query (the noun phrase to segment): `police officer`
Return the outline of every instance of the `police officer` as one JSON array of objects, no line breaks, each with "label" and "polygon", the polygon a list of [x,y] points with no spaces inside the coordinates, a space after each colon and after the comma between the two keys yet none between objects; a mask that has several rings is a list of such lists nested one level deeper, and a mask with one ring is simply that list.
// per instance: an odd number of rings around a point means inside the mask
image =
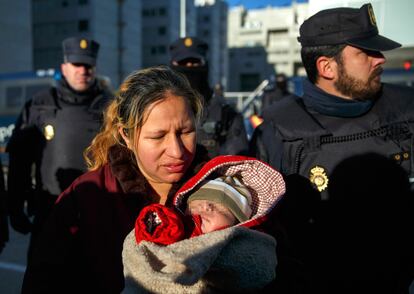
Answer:
[{"label": "police officer", "polygon": [[[300,205],[309,194],[304,192],[308,184],[319,193],[320,202],[314,211],[306,211],[307,221],[316,225],[319,238],[315,244],[322,251],[321,256],[309,251],[307,256],[319,256],[312,265],[318,263],[321,271],[315,275],[327,279],[320,284],[329,285],[328,279],[336,280],[337,288],[328,288],[327,293],[338,293],[341,283],[355,286],[355,281],[363,281],[364,277],[356,274],[360,270],[373,277],[376,270],[376,278],[383,276],[395,278],[380,271],[388,266],[372,266],[378,260],[370,255],[374,250],[366,250],[362,258],[350,266],[351,255],[366,248],[384,248],[382,252],[388,255],[389,251],[382,246],[388,242],[378,242],[372,247],[360,237],[375,228],[373,220],[379,220],[378,215],[387,215],[390,227],[400,227],[402,222],[396,221],[405,213],[397,208],[405,205],[395,205],[395,201],[401,203],[407,200],[405,185],[413,174],[414,90],[406,87],[381,83],[382,67],[386,60],[381,52],[397,48],[402,45],[379,34],[373,9],[369,3],[359,8],[337,8],[321,11],[307,19],[300,27],[301,58],[308,77],[303,86],[304,97],[293,96],[276,103],[264,113],[264,123],[257,129],[255,155],[282,171],[287,179],[287,190],[286,199],[294,199],[299,209],[290,211],[306,210],[305,205]],[[390,158],[405,172],[405,179],[395,179],[396,174],[390,164],[378,164]],[[379,294],[371,287],[384,285],[385,280],[373,278],[369,292]],[[309,240],[317,237],[302,238],[302,253],[310,247]],[[334,243],[326,231],[335,232],[340,242]],[[335,248],[337,255],[327,255],[323,248]],[[401,260],[408,260],[406,251],[400,248]],[[399,240],[393,232],[383,237],[383,241],[392,236]],[[382,287],[392,293],[400,293],[395,289]],[[390,256],[382,255],[383,260],[392,260]],[[355,288],[347,288],[349,293],[354,293]],[[299,189],[300,183],[305,183],[303,190]],[[342,204],[348,199],[353,201],[346,205]],[[339,254],[349,257],[339,260]],[[372,261],[371,267],[366,265],[367,260]],[[398,271],[402,267],[390,266]],[[380,182],[373,180],[375,174]],[[299,215],[296,220],[304,217]]]},{"label": "police officer", "polygon": [[227,154],[246,154],[248,150],[248,144],[246,132],[244,126],[243,117],[233,109],[230,105],[226,103],[223,96],[219,95],[214,95],[208,81],[208,62],[206,58],[208,47],[207,43],[198,38],[186,37],[177,40],[170,45],[170,53],[171,56],[170,65],[173,69],[185,75],[193,88],[197,90],[205,98],[205,107],[203,116],[197,130],[197,142],[206,148],[210,157]]},{"label": "police officer", "polygon": [[264,89],[264,91],[262,99],[262,107],[261,105],[262,110],[268,109],[269,106],[275,102],[276,102],[289,95],[291,95],[290,94],[287,87],[287,76],[283,73],[278,73],[277,75],[272,77],[270,82]]},{"label": "police officer", "polygon": [[[15,128],[6,149],[9,154],[9,166],[8,183],[10,222],[12,227],[17,231],[25,234],[31,232],[31,240],[29,248],[29,257],[38,233],[58,195],[69,186],[72,181],[87,169],[83,158],[83,152],[100,128],[103,110],[112,95],[96,78],[96,61],[100,44],[93,40],[84,38],[72,37],[62,41],[64,61],[61,65],[62,78],[58,81],[57,86],[35,94],[33,98],[26,103],[16,123]],[[34,219],[32,224],[28,216],[34,213]],[[27,211],[25,211],[25,202],[29,202]]]}]

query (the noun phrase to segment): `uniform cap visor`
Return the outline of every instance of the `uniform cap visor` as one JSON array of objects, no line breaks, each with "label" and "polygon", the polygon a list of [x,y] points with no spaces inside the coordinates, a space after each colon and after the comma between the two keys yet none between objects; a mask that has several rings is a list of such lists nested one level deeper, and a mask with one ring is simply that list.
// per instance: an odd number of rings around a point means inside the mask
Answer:
[{"label": "uniform cap visor", "polygon": [[65,62],[74,63],[86,64],[88,65],[95,66],[96,64],[96,59],[90,56],[84,55],[66,55],[65,58]]},{"label": "uniform cap visor", "polygon": [[371,37],[362,39],[352,40],[346,41],[346,45],[347,44],[363,49],[375,51],[386,51],[394,49],[401,47],[401,44],[380,35],[376,35]]},{"label": "uniform cap visor", "polygon": [[183,60],[191,58],[198,59],[201,61],[205,60],[204,59],[204,57],[200,54],[193,52],[181,52],[179,53],[178,53],[172,57],[172,60],[175,61],[179,62]]}]

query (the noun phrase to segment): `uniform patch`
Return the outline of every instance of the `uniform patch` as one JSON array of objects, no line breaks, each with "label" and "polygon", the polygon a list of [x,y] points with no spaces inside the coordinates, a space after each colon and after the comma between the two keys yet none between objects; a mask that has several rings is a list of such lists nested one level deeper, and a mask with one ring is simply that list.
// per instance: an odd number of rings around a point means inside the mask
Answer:
[{"label": "uniform patch", "polygon": [[325,190],[327,188],[329,180],[324,168],[320,166],[314,166],[310,171],[309,180],[310,180],[312,184],[314,184],[319,192],[321,192]]},{"label": "uniform patch", "polygon": [[47,141],[48,140],[52,140],[55,134],[54,129],[55,128],[51,125],[49,124],[45,126],[43,132],[44,130],[44,135]]}]

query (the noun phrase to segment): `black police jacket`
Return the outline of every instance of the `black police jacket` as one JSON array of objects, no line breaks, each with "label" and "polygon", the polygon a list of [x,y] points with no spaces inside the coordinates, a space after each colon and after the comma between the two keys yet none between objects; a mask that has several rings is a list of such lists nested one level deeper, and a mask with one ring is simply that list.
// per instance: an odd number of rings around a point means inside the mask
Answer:
[{"label": "black police jacket", "polygon": [[242,115],[234,110],[233,107],[225,102],[221,96],[212,96],[204,110],[203,116],[197,130],[197,142],[204,147],[208,152],[209,157],[212,158],[218,155],[246,155],[248,151],[248,141]]},{"label": "black police jacket", "polygon": [[[110,92],[95,84],[85,94],[74,93],[63,79],[56,88],[52,87],[35,95],[32,99],[27,102],[18,118],[12,135],[6,149],[9,154],[9,163],[8,186],[10,203],[9,204],[11,210],[23,210],[23,203],[29,196],[34,183],[37,194],[45,193],[57,196],[70,185],[72,181],[87,169],[83,157],[83,151],[90,143],[101,127],[103,111],[111,96]],[[35,183],[32,179],[32,168],[34,164]]]},{"label": "black police jacket", "polygon": [[393,85],[384,84],[382,92],[371,109],[365,114],[355,117],[338,117],[321,114],[309,109],[305,106],[302,98],[292,95],[277,103],[264,114],[264,123],[257,128],[253,137],[251,145],[251,151],[254,155],[280,170],[286,175],[298,174],[310,180],[313,186],[322,193],[322,198],[328,198],[327,191],[328,191],[330,175],[339,163],[349,157],[369,153],[376,153],[395,160],[410,176],[413,171],[412,162],[413,158],[414,108],[414,89]]}]

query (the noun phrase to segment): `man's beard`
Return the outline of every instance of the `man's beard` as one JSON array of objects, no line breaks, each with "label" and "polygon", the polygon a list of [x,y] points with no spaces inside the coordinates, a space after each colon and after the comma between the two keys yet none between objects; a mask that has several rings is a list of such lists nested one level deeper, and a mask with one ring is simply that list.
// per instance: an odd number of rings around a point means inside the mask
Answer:
[{"label": "man's beard", "polygon": [[383,71],[382,67],[376,68],[371,74],[366,82],[362,80],[353,77],[347,74],[345,68],[341,62],[338,62],[338,79],[334,85],[337,90],[344,95],[360,101],[373,100],[376,98],[381,89],[381,83],[379,79],[376,79]]}]

